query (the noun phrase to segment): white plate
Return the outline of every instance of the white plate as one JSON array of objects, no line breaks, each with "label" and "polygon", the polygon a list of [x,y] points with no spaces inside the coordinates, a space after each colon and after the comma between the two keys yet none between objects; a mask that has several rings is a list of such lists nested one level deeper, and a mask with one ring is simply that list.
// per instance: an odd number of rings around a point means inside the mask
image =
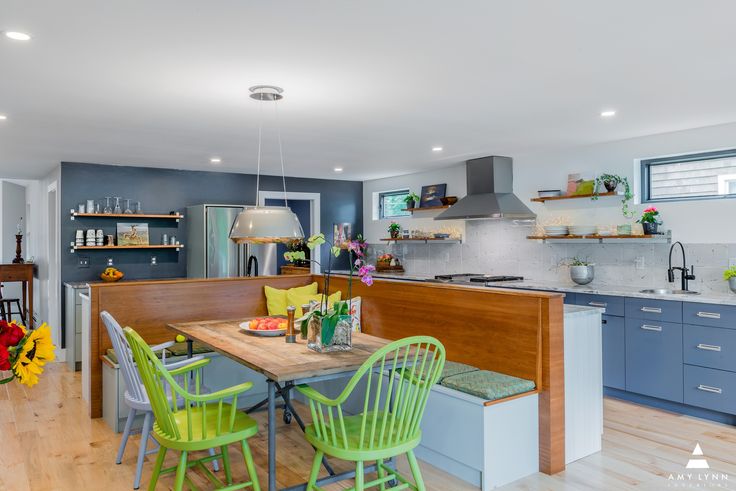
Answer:
[{"label": "white plate", "polygon": [[249,327],[250,322],[244,322],[239,324],[239,327],[246,332],[253,335],[267,337],[275,337],[285,335],[287,329],[267,330],[254,330]]}]

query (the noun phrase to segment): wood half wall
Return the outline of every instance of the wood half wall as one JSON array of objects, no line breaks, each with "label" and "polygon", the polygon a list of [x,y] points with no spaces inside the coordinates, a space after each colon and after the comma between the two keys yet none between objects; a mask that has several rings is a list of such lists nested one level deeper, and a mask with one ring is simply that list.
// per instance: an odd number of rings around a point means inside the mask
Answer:
[{"label": "wood half wall", "polygon": [[[565,469],[564,390],[563,294],[392,280],[376,279],[372,287],[368,287],[357,281],[353,281],[352,294],[362,298],[361,321],[363,332],[388,339],[395,339],[418,334],[434,336],[445,345],[448,360],[465,363],[482,369],[495,371],[534,381],[539,391],[540,470],[551,475]],[[343,291],[343,297],[347,298],[347,277],[332,276],[329,289]]]},{"label": "wood half wall", "polygon": [[151,345],[173,340],[174,333],[167,328],[167,324],[205,320],[230,319],[267,315],[267,309],[263,286],[268,285],[277,288],[288,288],[306,285],[314,281],[312,275],[293,275],[289,276],[264,276],[244,278],[210,279],[192,279],[153,281],[136,281],[113,283],[96,283],[90,285],[91,310],[90,315],[90,417],[102,417],[102,366],[101,357],[112,345],[100,316],[101,311],[109,311],[121,325],[132,327]]}]

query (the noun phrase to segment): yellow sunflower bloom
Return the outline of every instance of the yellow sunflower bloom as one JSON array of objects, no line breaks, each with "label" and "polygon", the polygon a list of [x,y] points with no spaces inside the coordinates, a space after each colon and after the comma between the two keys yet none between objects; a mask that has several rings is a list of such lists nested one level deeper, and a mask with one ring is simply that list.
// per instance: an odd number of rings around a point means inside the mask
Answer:
[{"label": "yellow sunflower bloom", "polygon": [[45,323],[36,330],[30,332],[20,351],[16,362],[13,367],[13,371],[21,383],[31,387],[38,382],[38,375],[44,372],[42,368],[47,362],[55,359],[54,348],[51,338],[51,333],[49,328]]}]

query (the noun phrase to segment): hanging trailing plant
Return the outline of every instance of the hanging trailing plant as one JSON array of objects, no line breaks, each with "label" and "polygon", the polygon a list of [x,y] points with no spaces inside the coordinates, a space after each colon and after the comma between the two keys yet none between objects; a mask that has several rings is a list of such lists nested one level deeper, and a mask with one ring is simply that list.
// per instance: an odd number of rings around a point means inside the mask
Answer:
[{"label": "hanging trailing plant", "polygon": [[628,179],[615,174],[602,174],[596,177],[594,191],[591,200],[598,200],[602,188],[605,188],[606,192],[615,192],[619,185],[624,186],[624,191],[622,195],[622,214],[627,218],[633,218],[634,212],[629,209],[629,203],[633,198]]}]

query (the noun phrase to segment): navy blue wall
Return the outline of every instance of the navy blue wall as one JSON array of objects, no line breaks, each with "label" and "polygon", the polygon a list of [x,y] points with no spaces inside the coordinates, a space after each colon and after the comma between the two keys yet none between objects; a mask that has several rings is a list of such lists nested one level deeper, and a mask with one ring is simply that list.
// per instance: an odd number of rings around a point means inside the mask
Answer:
[{"label": "navy blue wall", "polygon": [[[186,247],[180,252],[160,250],[100,251],[78,251],[70,254],[69,243],[74,241],[76,229],[102,228],[106,234],[114,234],[116,225],[121,219],[96,219],[86,218],[70,220],[69,211],[89,199],[101,199],[107,196],[119,196],[141,202],[144,213],[153,213],[175,211],[185,214],[187,206],[205,203],[224,204],[256,204],[255,175],[229,173],[174,170],[139,167],[75,163],[61,163],[61,242],[64,246],[61,255],[61,282],[95,281],[106,266],[106,257],[112,257],[116,267],[124,272],[126,279],[186,277]],[[287,178],[287,191],[321,193],[321,229],[330,237],[333,223],[351,222],[356,232],[362,231],[362,182],[299,178]],[[176,235],[183,244],[186,235],[186,219],[175,226],[172,220],[147,220],[151,243],[159,243],[161,234]],[[261,176],[261,190],[277,191],[282,189],[282,178],[275,176]],[[78,258],[81,254],[90,258],[90,268],[78,268]],[[322,253],[325,264],[329,248],[323,247]],[[347,268],[347,257],[343,257],[339,267]],[[150,265],[152,255],[156,256],[158,265]]]}]

